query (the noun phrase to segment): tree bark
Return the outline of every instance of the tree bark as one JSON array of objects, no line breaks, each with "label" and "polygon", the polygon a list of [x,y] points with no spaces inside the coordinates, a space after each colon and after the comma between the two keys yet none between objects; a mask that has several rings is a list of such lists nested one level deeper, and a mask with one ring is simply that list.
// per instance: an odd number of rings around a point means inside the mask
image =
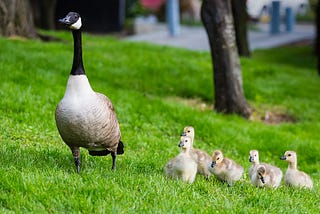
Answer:
[{"label": "tree bark", "polygon": [[28,0],[30,1],[33,13],[35,26],[42,29],[54,30],[55,28],[55,11],[57,0]]},{"label": "tree bark", "polygon": [[0,36],[19,36],[29,38],[36,38],[37,36],[36,30],[34,26],[32,14],[29,2],[28,0],[0,0]]},{"label": "tree bark", "polygon": [[246,100],[243,93],[240,61],[235,39],[235,34],[231,9],[231,4],[230,0],[204,0],[201,9],[201,18],[207,32],[209,40],[213,65],[215,100],[215,108],[217,112],[229,114],[235,113],[246,118],[250,117],[251,113],[251,109]]},{"label": "tree bark", "polygon": [[250,57],[250,51],[247,36],[247,30],[248,16],[246,8],[246,1],[248,0],[233,0],[231,1],[232,7],[232,13],[234,18],[234,22],[236,39],[236,43],[238,48],[238,52],[240,56]]}]

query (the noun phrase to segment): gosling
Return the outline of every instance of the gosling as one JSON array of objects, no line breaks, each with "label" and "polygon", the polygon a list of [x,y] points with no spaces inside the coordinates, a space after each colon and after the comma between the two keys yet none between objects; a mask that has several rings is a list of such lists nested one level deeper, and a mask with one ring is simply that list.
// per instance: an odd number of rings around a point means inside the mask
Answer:
[{"label": "gosling", "polygon": [[298,170],[297,167],[297,156],[296,152],[292,151],[286,151],[284,155],[279,159],[284,160],[286,160],[288,163],[288,168],[285,175],[285,183],[289,186],[307,188],[312,189],[313,187],[313,183],[309,175],[304,172]]},{"label": "gosling", "polygon": [[194,139],[195,133],[194,128],[191,126],[186,126],[183,131],[181,135],[182,136],[186,136],[190,137],[192,141],[192,145],[190,150],[190,154],[192,158],[196,161],[198,167],[197,168],[197,173],[204,176],[207,180],[211,176],[210,169],[211,161],[212,163],[211,157],[209,154],[202,150],[193,148]]},{"label": "gosling", "polygon": [[186,126],[186,128],[185,126],[181,135],[182,136],[186,136],[190,137],[192,141],[191,145],[191,149],[193,146],[195,134],[195,131],[193,127],[191,126]]},{"label": "gosling", "polygon": [[213,152],[211,168],[212,166],[212,172],[220,181],[227,182],[228,186],[232,186],[233,182],[237,181],[238,180],[242,177],[244,170],[244,168],[231,159],[225,158],[224,157],[222,151],[218,150],[216,150]]},{"label": "gosling", "polygon": [[196,176],[197,170],[197,164],[194,160],[190,155],[191,142],[191,138],[186,136],[182,136],[180,140],[180,142],[178,146],[182,148],[181,152],[174,158],[167,163],[164,169],[164,172],[168,178],[169,177],[176,179],[181,179],[185,182],[190,184],[194,182]]},{"label": "gosling", "polygon": [[262,187],[264,186],[276,188],[280,186],[281,180],[283,176],[283,174],[281,170],[277,167],[269,164],[263,163],[260,164],[259,159],[259,154],[257,150],[251,150],[250,153],[249,160],[252,164],[252,165],[249,169],[249,176],[252,183],[254,185],[258,187]]},{"label": "gosling", "polygon": [[253,175],[251,179],[251,181],[255,186],[260,187],[265,187],[263,186],[269,187],[276,188],[280,185],[282,177],[282,173],[281,169],[279,172],[277,169],[277,167],[268,167],[268,165],[260,164],[257,168]]}]

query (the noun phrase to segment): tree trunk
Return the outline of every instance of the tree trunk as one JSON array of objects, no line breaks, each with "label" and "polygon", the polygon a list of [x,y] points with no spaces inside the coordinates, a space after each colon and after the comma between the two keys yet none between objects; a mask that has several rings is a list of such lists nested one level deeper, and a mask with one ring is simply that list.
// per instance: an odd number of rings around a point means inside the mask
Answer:
[{"label": "tree trunk", "polygon": [[30,1],[34,17],[34,22],[37,28],[38,27],[44,29],[52,30],[55,29],[55,12],[57,0],[28,0]]},{"label": "tree trunk", "polygon": [[0,36],[18,36],[30,38],[36,38],[37,34],[34,26],[32,14],[28,0],[0,0]]},{"label": "tree trunk", "polygon": [[234,22],[236,39],[236,43],[238,48],[238,52],[240,56],[244,56],[248,57],[250,56],[250,52],[249,47],[247,36],[247,30],[248,16],[246,8],[246,1],[248,0],[233,0],[231,1],[232,7],[232,13],[234,18]]},{"label": "tree trunk", "polygon": [[243,93],[240,61],[235,40],[233,20],[231,9],[231,4],[230,0],[204,0],[201,9],[201,18],[207,32],[209,40],[213,65],[215,96],[215,109],[219,112],[230,114],[235,113],[247,118],[251,116],[251,109],[246,100]]},{"label": "tree trunk", "polygon": [[320,74],[320,0],[318,0],[316,7],[316,17],[315,21],[316,27],[316,37],[315,50],[317,58],[317,68],[319,76]]}]

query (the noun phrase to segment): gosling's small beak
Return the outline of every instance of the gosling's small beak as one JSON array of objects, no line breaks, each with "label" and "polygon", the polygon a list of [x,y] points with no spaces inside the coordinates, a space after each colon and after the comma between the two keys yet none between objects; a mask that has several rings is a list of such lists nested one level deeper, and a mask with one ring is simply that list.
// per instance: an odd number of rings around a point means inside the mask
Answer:
[{"label": "gosling's small beak", "polygon": [[180,141],[179,145],[177,146],[182,147],[184,146],[184,142]]},{"label": "gosling's small beak", "polygon": [[251,156],[249,156],[249,162],[253,162],[253,159],[255,159]]},{"label": "gosling's small beak", "polygon": [[282,160],[286,160],[286,156],[283,156],[279,158]]},{"label": "gosling's small beak", "polygon": [[182,132],[181,135],[182,136],[186,136],[186,132]]},{"label": "gosling's small beak", "polygon": [[212,161],[211,167],[214,168],[216,164],[216,161]]}]

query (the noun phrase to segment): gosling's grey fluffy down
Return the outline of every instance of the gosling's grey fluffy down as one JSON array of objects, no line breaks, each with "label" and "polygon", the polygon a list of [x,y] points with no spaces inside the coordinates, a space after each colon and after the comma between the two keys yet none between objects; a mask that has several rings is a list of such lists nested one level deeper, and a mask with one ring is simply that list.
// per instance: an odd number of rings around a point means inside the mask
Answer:
[{"label": "gosling's grey fluffy down", "polygon": [[81,18],[79,14],[74,12],[69,12],[65,18],[58,20],[72,30],[74,41],[74,55],[72,67],[64,96],[57,106],[55,113],[56,124],[59,132],[63,140],[71,149],[76,167],[77,172],[80,172],[80,147],[88,149],[90,155],[99,156],[103,156],[111,153],[112,157],[112,169],[116,169],[116,154],[123,154],[123,145],[120,140],[121,136],[119,124],[112,104],[109,98],[102,94],[93,91],[86,75],[82,60],[81,33]]},{"label": "gosling's grey fluffy down", "polygon": [[240,179],[241,178],[244,171],[244,168],[231,159],[227,158],[224,157],[222,151],[218,150],[213,151],[212,162],[212,166],[211,164],[213,174],[220,180],[226,182],[230,186],[236,181]]},{"label": "gosling's grey fluffy down", "polygon": [[281,160],[286,160],[288,163],[288,168],[285,175],[285,183],[290,186],[308,188],[313,188],[313,183],[309,175],[308,175],[304,172],[298,170],[297,165],[297,156],[296,152],[292,151],[286,151],[284,155],[284,156],[281,157]]},{"label": "gosling's grey fluffy down", "polygon": [[251,150],[250,153],[249,160],[252,164],[252,165],[249,169],[249,173],[250,179],[252,183],[253,184],[258,187],[262,187],[265,186],[277,188],[281,183],[281,180],[283,175],[282,171],[278,167],[268,164],[259,162],[259,152],[256,150]]},{"label": "gosling's grey fluffy down", "polygon": [[188,136],[185,136],[181,137],[180,142],[178,146],[182,148],[181,152],[174,158],[168,162],[164,168],[164,173],[169,177],[177,179],[181,179],[185,182],[189,183],[193,183],[195,179],[197,171],[197,164],[194,160],[190,155],[191,142],[191,138],[187,137]]},{"label": "gosling's grey fluffy down", "polygon": [[197,173],[203,175],[208,179],[209,178],[211,174],[210,172],[210,168],[212,160],[211,161],[211,156],[204,151],[202,150],[193,148],[195,132],[193,127],[191,126],[186,126],[183,131],[181,135],[182,136],[187,136],[191,138],[192,142],[190,152],[191,157],[195,160],[198,166],[197,167]]},{"label": "gosling's grey fluffy down", "polygon": [[252,177],[251,181],[255,186],[260,187],[264,187],[264,186],[277,188],[280,185],[282,177],[282,171],[280,171],[275,167],[268,167],[268,165],[260,164],[257,168]]}]

